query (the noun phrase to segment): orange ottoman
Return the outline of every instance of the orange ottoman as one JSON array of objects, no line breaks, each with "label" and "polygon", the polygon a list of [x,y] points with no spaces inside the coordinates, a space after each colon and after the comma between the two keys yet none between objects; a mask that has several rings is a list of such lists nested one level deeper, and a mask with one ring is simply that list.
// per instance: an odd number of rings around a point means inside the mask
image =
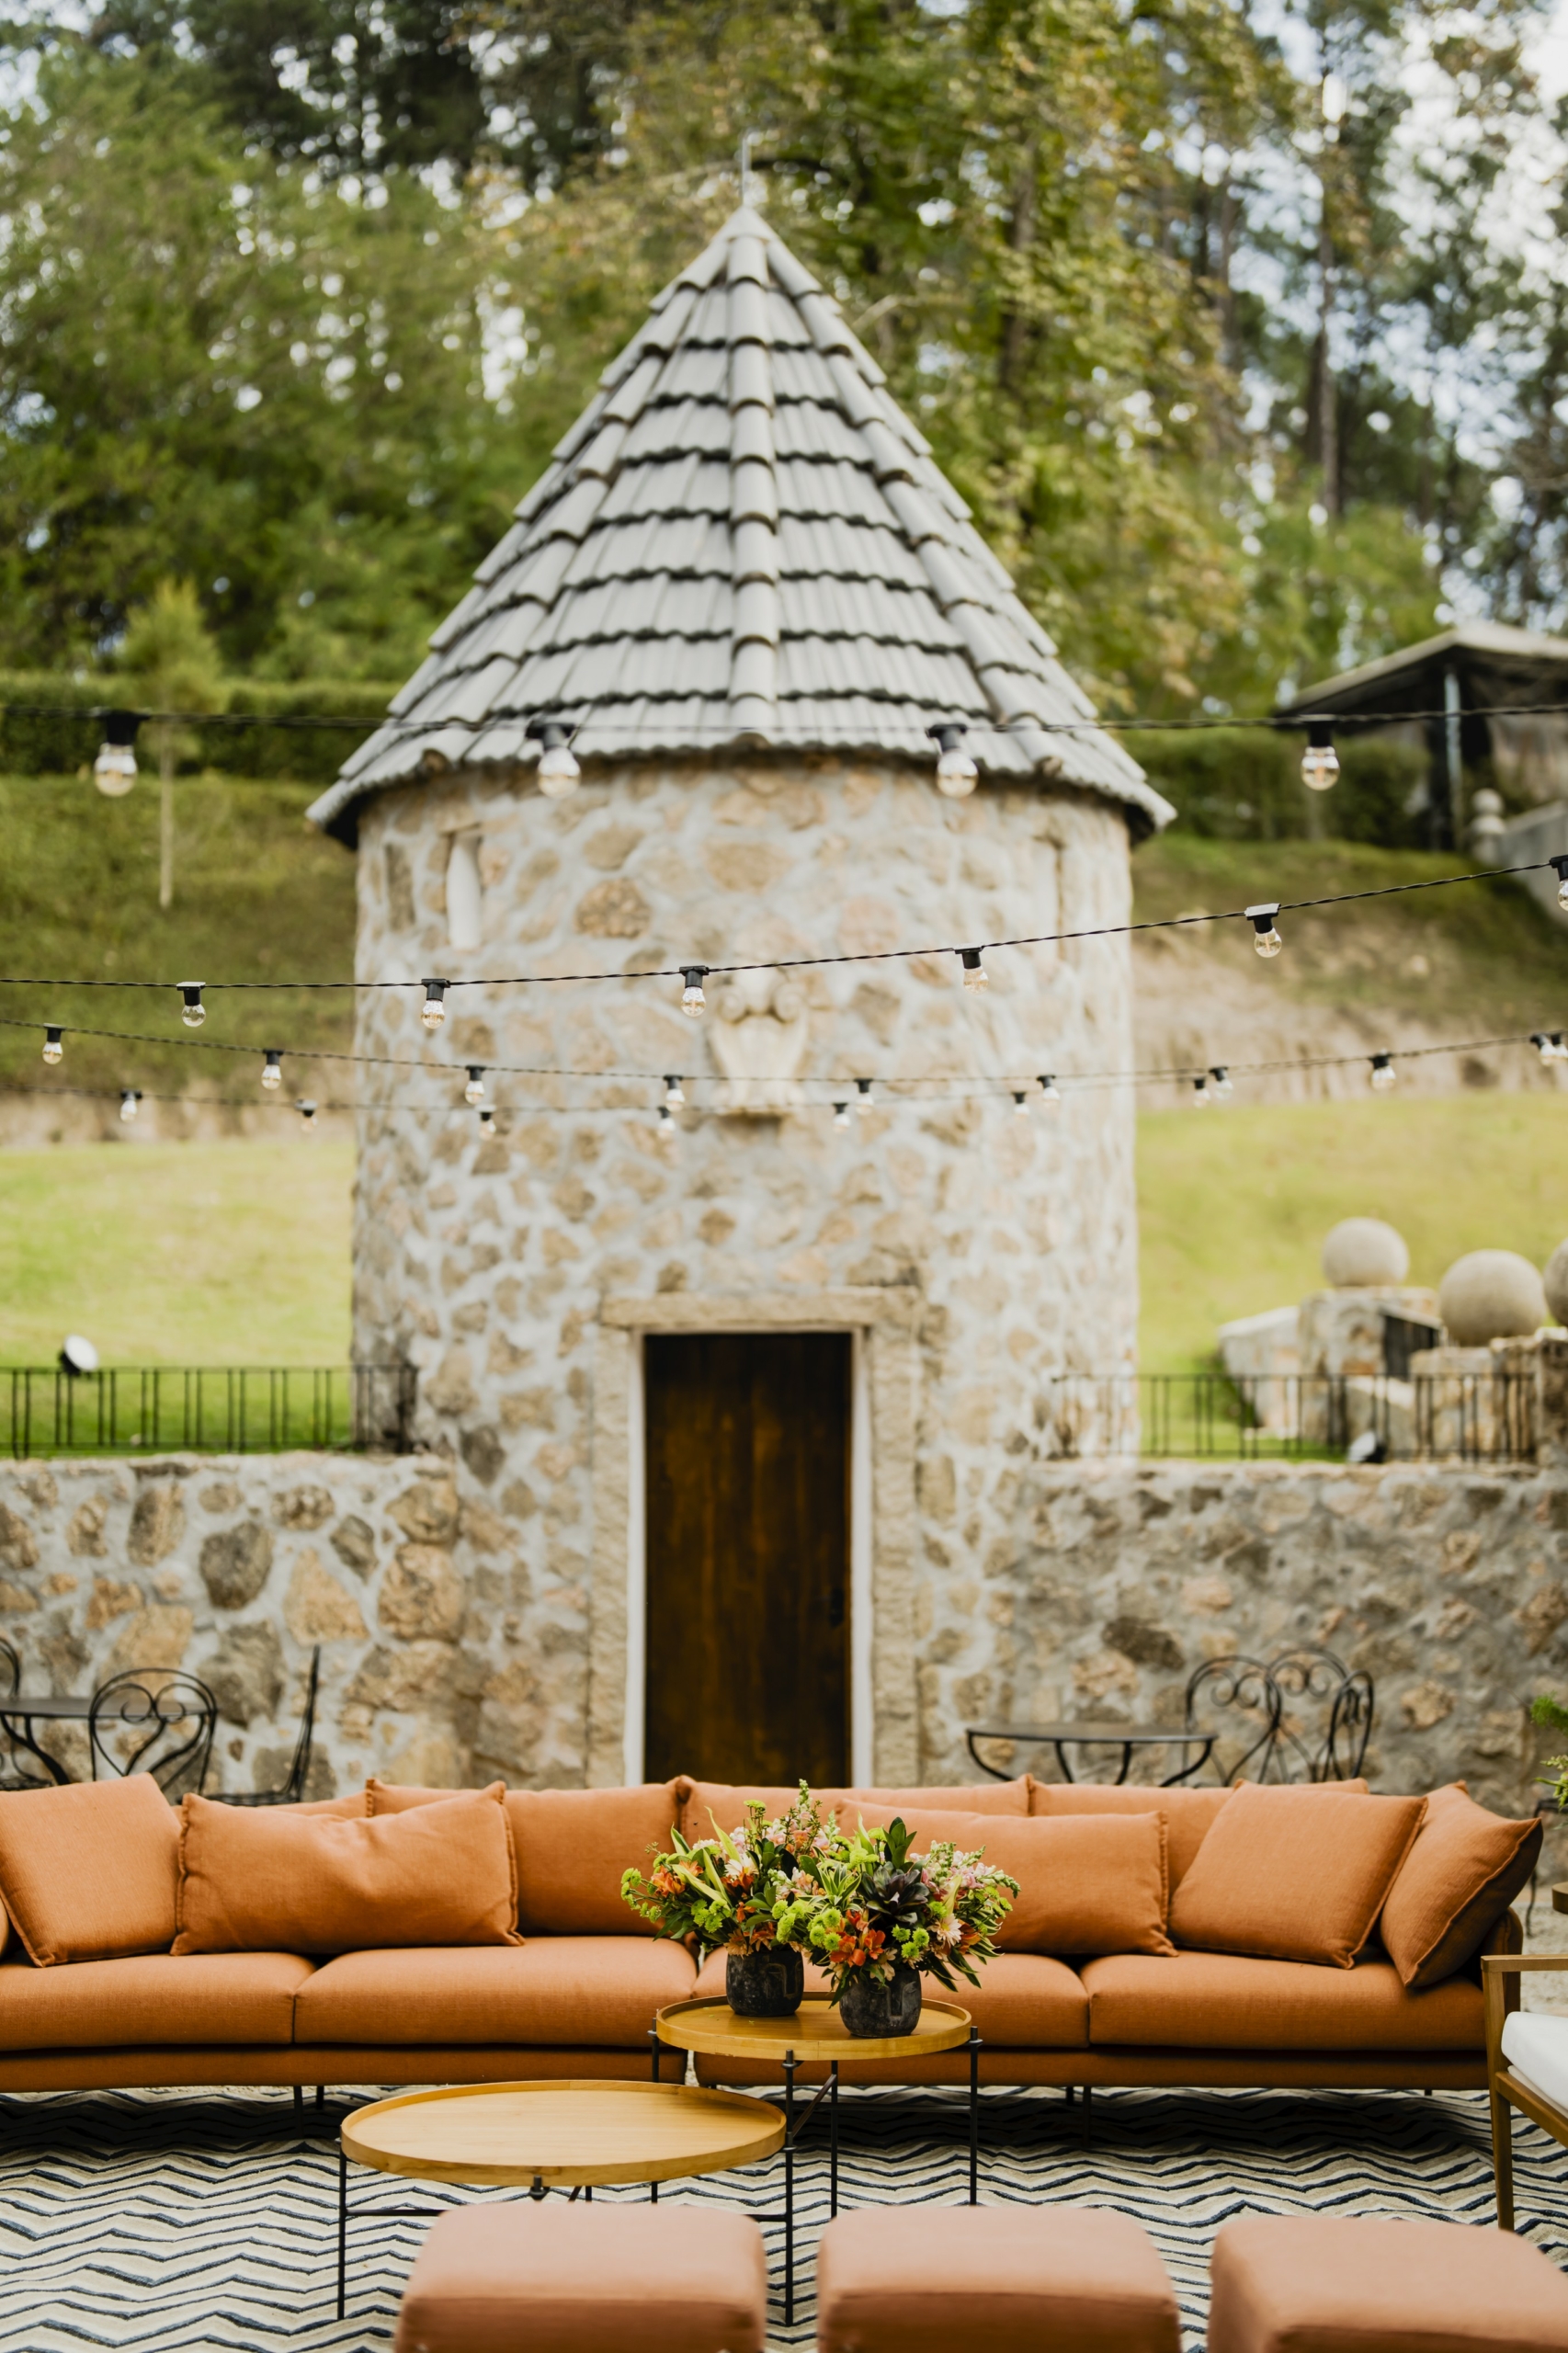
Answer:
[{"label": "orange ottoman", "polygon": [[951,2353],[966,2346],[983,2346],[988,2353],[1040,2353],[1043,2347],[1072,2347],[1072,2353],[1180,2353],[1179,2315],[1172,2283],[1153,2242],[1138,2224],[1111,2211],[1056,2207],[915,2207],[862,2210],[829,2222],[818,2251],[817,2353]]},{"label": "orange ottoman", "polygon": [[1220,2228],[1213,2248],[1208,2353],[1568,2353],[1568,2280],[1546,2256],[1525,2241],[1488,2227],[1400,2219],[1305,2216],[1238,2218]]},{"label": "orange ottoman", "polygon": [[414,2265],[401,2307],[394,2342],[395,2353],[765,2353],[767,2276],[762,2234],[745,2216],[710,2207],[564,2204],[553,2198],[537,2205],[521,2201],[463,2208],[444,2215],[432,2229]]}]

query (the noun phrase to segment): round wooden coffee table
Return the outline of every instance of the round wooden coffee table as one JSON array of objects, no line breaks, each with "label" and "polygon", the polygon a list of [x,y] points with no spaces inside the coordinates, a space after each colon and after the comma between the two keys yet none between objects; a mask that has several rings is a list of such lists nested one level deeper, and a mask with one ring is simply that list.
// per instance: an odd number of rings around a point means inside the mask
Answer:
[{"label": "round wooden coffee table", "polygon": [[[781,2074],[784,2081],[785,2226],[785,2325],[793,2325],[794,2161],[797,2139],[825,2097],[830,2103],[830,2215],[837,2213],[838,2169],[837,2097],[840,2063],[922,2057],[966,2045],[970,2059],[970,2204],[978,2201],[978,2062],[981,2039],[968,2012],[951,2002],[925,2000],[915,2029],[906,2036],[868,2040],[850,2036],[828,1994],[805,1994],[797,2013],[780,2019],[743,2017],[720,1999],[694,1997],[663,2008],[655,2015],[654,2065],[661,2044],[705,2056],[740,2058]],[[799,2064],[826,2063],[828,2078],[797,2122],[794,2114],[794,2076]]]},{"label": "round wooden coffee table", "polygon": [[[525,2188],[535,2200],[557,2187],[591,2195],[594,2187],[645,2181],[657,2182],[749,2165],[772,2154],[784,2140],[788,2122],[772,2103],[723,2089],[597,2079],[563,2079],[445,2087],[399,2095],[369,2104],[347,2118],[341,2127],[338,2221],[338,2317],[345,2313],[348,2161],[415,2178]],[[376,2209],[378,2215],[434,2215],[439,2209]]]}]

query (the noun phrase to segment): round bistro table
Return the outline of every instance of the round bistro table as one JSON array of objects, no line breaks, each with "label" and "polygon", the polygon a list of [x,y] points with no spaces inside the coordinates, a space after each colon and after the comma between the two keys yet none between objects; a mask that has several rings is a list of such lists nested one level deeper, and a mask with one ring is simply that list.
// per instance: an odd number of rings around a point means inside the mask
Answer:
[{"label": "round bistro table", "polygon": [[[771,2102],[717,2088],[592,2079],[561,2079],[443,2087],[399,2095],[367,2105],[346,2118],[340,2130],[337,2317],[345,2315],[348,2162],[422,2179],[523,2188],[537,2200],[557,2187],[591,2197],[593,2187],[657,2182],[749,2165],[772,2154],[785,2138],[786,2120]],[[377,2217],[435,2218],[443,2209],[377,2209]]]},{"label": "round bistro table", "polygon": [[[656,2076],[661,2045],[689,2051],[696,2055],[744,2059],[767,2069],[777,2067],[784,2078],[783,2143],[785,2162],[785,2326],[793,2322],[794,2161],[797,2141],[825,2097],[830,2104],[830,2216],[837,2213],[838,2173],[837,2097],[840,2062],[922,2057],[967,2045],[970,2060],[970,2204],[978,2202],[978,2064],[981,2039],[967,2011],[949,2002],[925,2000],[915,2029],[905,2036],[876,2039],[851,2037],[829,1995],[809,1992],[790,2018],[759,2018],[741,2016],[723,2000],[694,1997],[659,2010],[652,2038]],[[794,2078],[798,2065],[826,2063],[828,2078],[798,2120],[794,2111]]]}]

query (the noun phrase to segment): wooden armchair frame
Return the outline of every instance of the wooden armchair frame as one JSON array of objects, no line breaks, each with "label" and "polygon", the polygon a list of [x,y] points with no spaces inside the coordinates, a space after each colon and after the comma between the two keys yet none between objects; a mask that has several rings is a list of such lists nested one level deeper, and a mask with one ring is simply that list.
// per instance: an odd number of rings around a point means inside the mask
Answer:
[{"label": "wooden armchair frame", "polygon": [[1486,2052],[1498,2228],[1514,2231],[1512,2109],[1517,2109],[1561,2145],[1568,2147],[1568,2111],[1557,2109],[1512,2073],[1500,2045],[1506,2018],[1520,2007],[1519,1974],[1526,1971],[1568,1972],[1568,1954],[1525,1954],[1519,1948],[1523,1935],[1516,1915],[1509,1912],[1504,1925],[1512,1924],[1511,1949],[1483,1950],[1482,1962],[1485,2006]]}]

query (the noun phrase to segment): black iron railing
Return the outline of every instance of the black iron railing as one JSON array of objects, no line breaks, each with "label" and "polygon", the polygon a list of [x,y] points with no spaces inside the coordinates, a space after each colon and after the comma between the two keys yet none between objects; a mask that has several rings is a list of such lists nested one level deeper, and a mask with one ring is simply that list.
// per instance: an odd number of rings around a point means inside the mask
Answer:
[{"label": "black iron railing", "polygon": [[322,1368],[134,1368],[73,1375],[55,1368],[0,1369],[0,1448],[17,1459],[63,1455],[127,1455],[171,1452],[251,1453],[307,1449],[408,1452],[414,1449],[418,1370],[408,1364]]},{"label": "black iron railing", "polygon": [[1472,1461],[1532,1461],[1537,1446],[1534,1372],[1512,1368],[1477,1372],[1423,1373],[1418,1351],[1411,1363],[1413,1378],[1266,1375],[1233,1378],[1218,1372],[1055,1376],[1048,1384],[1043,1450],[1056,1457],[1124,1456],[1160,1459],[1346,1460],[1442,1459]]}]

